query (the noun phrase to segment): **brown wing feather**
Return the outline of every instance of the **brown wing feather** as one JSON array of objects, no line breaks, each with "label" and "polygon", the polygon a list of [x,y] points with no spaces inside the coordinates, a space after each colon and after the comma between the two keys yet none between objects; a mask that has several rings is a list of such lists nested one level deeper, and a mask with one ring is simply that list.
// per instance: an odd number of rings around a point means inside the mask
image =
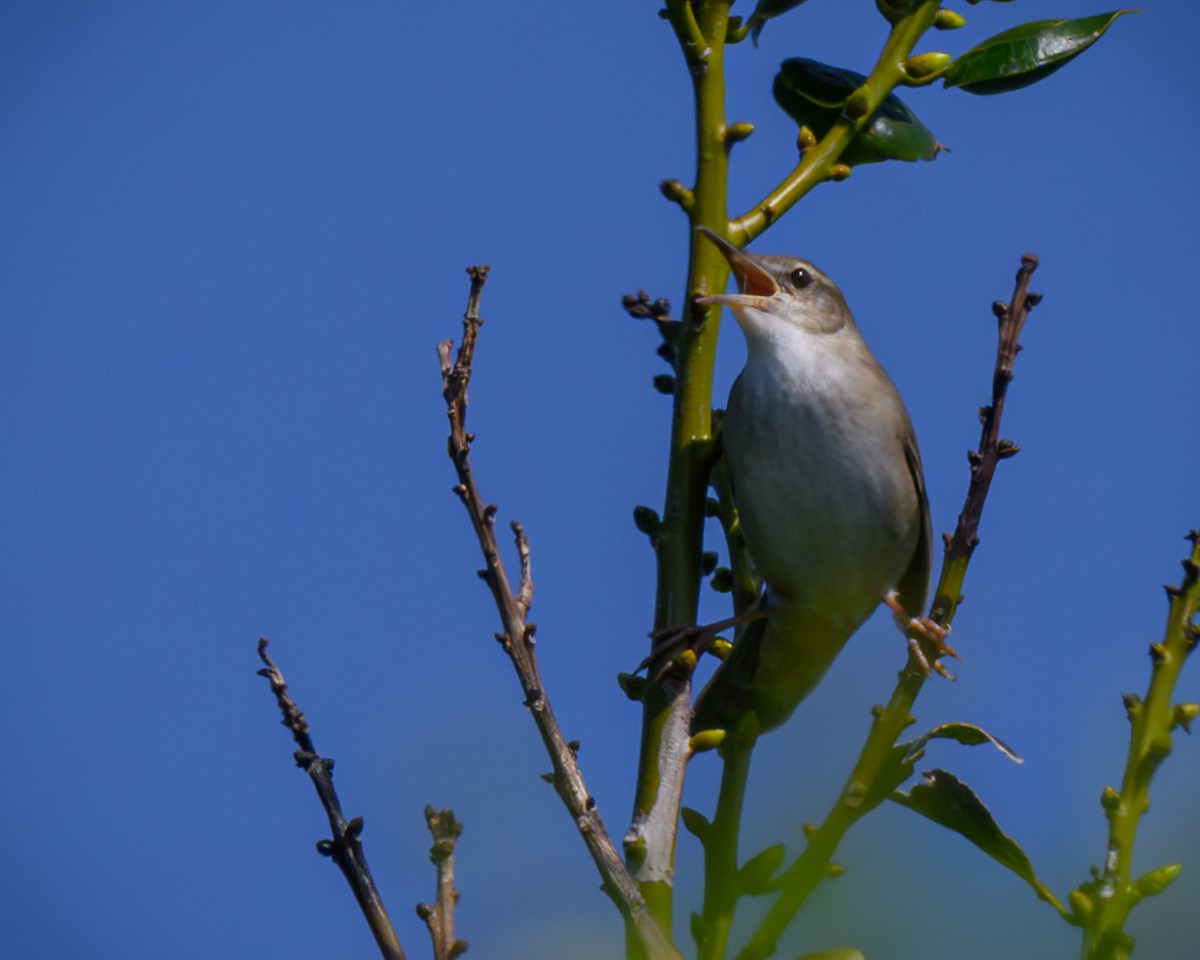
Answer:
[{"label": "brown wing feather", "polygon": [[896,585],[903,608],[913,616],[923,616],[931,569],[932,533],[930,512],[923,477],[920,455],[914,443],[910,440],[905,443],[905,457],[918,499],[920,518],[920,531],[916,548],[906,570],[901,575]]}]

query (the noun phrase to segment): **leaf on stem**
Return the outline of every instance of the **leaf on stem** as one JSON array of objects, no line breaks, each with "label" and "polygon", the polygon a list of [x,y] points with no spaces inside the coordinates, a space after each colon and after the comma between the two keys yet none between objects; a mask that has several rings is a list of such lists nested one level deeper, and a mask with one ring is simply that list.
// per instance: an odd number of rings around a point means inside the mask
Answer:
[{"label": "leaf on stem", "polygon": [[[807,126],[818,139],[825,136],[842,115],[847,100],[868,81],[859,73],[804,58],[791,58],[782,63],[774,83],[774,96],[780,107],[801,126]],[[852,165],[892,160],[910,161],[933,160],[941,148],[933,135],[899,97],[889,94],[871,116],[841,156],[841,162]]]},{"label": "leaf on stem", "polygon": [[935,739],[950,739],[964,745],[971,746],[990,743],[1004,755],[1017,764],[1023,763],[1023,759],[1005,743],[977,726],[961,722],[954,722],[937,726],[922,736],[901,746],[907,748],[903,758],[903,763],[912,764],[919,759],[929,741]]},{"label": "leaf on stem", "polygon": [[1117,18],[1131,10],[1120,10],[1074,20],[1046,20],[1027,23],[995,35],[958,57],[949,68],[943,81],[946,87],[958,87],[967,92],[982,95],[1001,93],[1022,88],[1045,78],[1082,53],[1101,37]]},{"label": "leaf on stem", "polygon": [[755,46],[758,46],[758,38],[767,21],[784,14],[805,2],[805,0],[759,0],[746,24]]},{"label": "leaf on stem", "polygon": [[1047,887],[1037,878],[1029,858],[1018,844],[1001,830],[991,814],[969,787],[945,770],[933,770],[924,774],[925,782],[915,785],[907,794],[895,792],[890,799],[963,836],[990,857],[1007,868],[1031,886],[1039,898],[1050,904],[1066,919],[1070,914]]},{"label": "leaf on stem", "polygon": [[774,876],[783,862],[785,851],[784,844],[775,844],[761,851],[745,863],[738,872],[741,891],[744,895],[753,896],[765,894],[777,889],[779,885]]}]

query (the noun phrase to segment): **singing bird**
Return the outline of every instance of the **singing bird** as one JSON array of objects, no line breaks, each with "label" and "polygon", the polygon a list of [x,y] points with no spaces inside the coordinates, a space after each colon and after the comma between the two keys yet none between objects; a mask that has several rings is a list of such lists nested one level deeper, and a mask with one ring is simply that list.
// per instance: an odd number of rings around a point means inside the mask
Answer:
[{"label": "singing bird", "polygon": [[931,528],[921,462],[914,431],[898,391],[867,346],[837,285],[826,275],[802,258],[746,254],[710,229],[699,230],[728,260],[740,292],[697,297],[697,304],[729,307],[746,339],[747,360],[731,390],[721,432],[736,507],[752,562],[766,585],[757,620],[745,624],[729,656],[696,700],[692,731],[729,727],[752,710],[760,733],[781,725],[814,687],[847,640],[881,602],[887,602],[908,627],[937,634],[936,625],[913,618],[923,608],[930,574]]}]

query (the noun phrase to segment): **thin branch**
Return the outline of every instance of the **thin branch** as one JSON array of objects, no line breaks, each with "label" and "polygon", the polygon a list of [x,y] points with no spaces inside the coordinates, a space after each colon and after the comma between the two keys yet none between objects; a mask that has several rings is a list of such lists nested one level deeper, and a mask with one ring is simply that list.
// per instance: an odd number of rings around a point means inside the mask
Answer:
[{"label": "thin branch", "polygon": [[304,715],[288,692],[283,676],[267,651],[268,641],[264,637],[258,641],[258,654],[265,666],[257,674],[267,679],[283,716],[282,722],[291,732],[298,749],[294,755],[297,765],[311,777],[330,824],[332,839],[318,841],[317,851],[334,861],[347,880],[385,960],[405,960],[405,956],[379,895],[367,864],[361,841],[363,821],[359,816],[346,822],[332,779],[334,760],[317,755]]},{"label": "thin branch", "polygon": [[450,809],[438,810],[427,804],[424,813],[425,819],[433,840],[429,858],[436,868],[437,879],[435,905],[419,904],[416,909],[419,917],[425,922],[431,936],[434,960],[453,960],[467,950],[467,941],[455,938],[454,931],[453,912],[460,896],[454,885],[454,850],[463,827]]},{"label": "thin branch", "polygon": [[[809,831],[807,847],[781,877],[781,894],[739,956],[737,960],[760,960],[773,952],[780,936],[817,884],[830,873],[833,855],[845,834],[856,821],[884,800],[898,784],[890,781],[905,770],[895,762],[894,746],[912,721],[911,709],[929,674],[920,655],[912,651],[886,706],[873,708],[874,721],[859,756],[839,796],[822,825]],[[961,599],[960,591],[971,553],[978,541],[977,531],[997,462],[1015,454],[1017,446],[999,438],[1000,421],[1017,351],[1020,333],[1029,310],[1041,300],[1040,295],[1027,292],[1029,279],[1038,264],[1037,256],[1023,255],[1012,303],[992,307],[998,319],[998,340],[991,406],[982,411],[983,425],[979,451],[971,454],[971,476],[955,536],[946,535],[943,565],[929,616],[948,628]],[[930,660],[938,655],[930,643],[923,652]]]},{"label": "thin branch", "polygon": [[1071,893],[1070,902],[1086,929],[1081,956],[1086,960],[1128,960],[1135,942],[1123,929],[1130,911],[1144,898],[1159,893],[1174,880],[1180,869],[1180,864],[1161,865],[1135,880],[1132,871],[1134,846],[1141,817],[1149,807],[1151,779],[1172,750],[1172,733],[1178,726],[1189,732],[1198,712],[1197,705],[1171,703],[1183,665],[1196,646],[1200,632],[1195,621],[1200,605],[1200,531],[1193,530],[1187,537],[1191,544],[1190,556],[1183,561],[1184,577],[1179,587],[1168,586],[1169,611],[1162,641],[1151,645],[1152,676],[1144,700],[1127,693],[1125,703],[1131,727],[1130,741],[1120,792],[1106,786],[1101,798],[1108,822],[1108,843],[1102,868],[1094,870],[1093,878]]},{"label": "thin branch", "polygon": [[978,450],[969,452],[970,480],[966,497],[953,535],[944,537],[945,551],[942,572],[931,610],[931,618],[947,626],[961,598],[960,590],[970,557],[978,543],[978,528],[997,464],[1015,455],[1019,449],[1017,445],[1000,437],[1000,427],[1008,386],[1012,380],[1016,357],[1021,348],[1019,339],[1029,312],[1042,300],[1041,295],[1027,290],[1030,280],[1039,263],[1038,256],[1026,253],[1022,257],[1010,303],[994,302],[992,309],[998,323],[998,343],[993,375],[991,404],[980,409],[981,436]]},{"label": "thin branch", "polygon": [[470,445],[474,438],[465,428],[468,389],[478,332],[483,322],[479,315],[479,302],[488,271],[486,265],[468,268],[471,284],[463,326],[463,341],[454,355],[452,340],[438,344],[445,400],[450,427],[448,451],[458,478],[454,491],[465,506],[485,560],[485,568],[479,572],[493,595],[504,631],[496,635],[516,672],[528,707],[552,762],[553,772],[550,779],[572,817],[601,876],[604,889],[617,906],[651,958],[678,958],[678,954],[647,909],[632,877],[626,869],[602,821],[594,799],[588,792],[573,748],[562,735],[543,685],[535,654],[535,624],[526,620],[533,592],[528,545],[520,523],[512,526],[521,563],[521,581],[515,595],[502,562],[494,528],[496,505],[485,505],[478,491],[470,463]]}]

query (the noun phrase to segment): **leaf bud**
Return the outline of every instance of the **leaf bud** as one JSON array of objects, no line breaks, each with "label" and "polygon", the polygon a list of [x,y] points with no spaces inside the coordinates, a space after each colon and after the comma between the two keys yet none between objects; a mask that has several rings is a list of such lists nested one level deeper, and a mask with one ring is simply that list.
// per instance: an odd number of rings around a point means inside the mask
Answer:
[{"label": "leaf bud", "polygon": [[843,114],[851,120],[858,120],[864,118],[870,111],[870,92],[868,87],[864,84],[853,91],[843,105]]},{"label": "leaf bud", "polygon": [[698,811],[689,807],[682,807],[680,812],[683,826],[691,833],[703,842],[711,827],[710,821]]},{"label": "leaf bud", "polygon": [[1141,698],[1135,693],[1126,693],[1121,696],[1127,713],[1127,716],[1131,721],[1141,712],[1142,706]]},{"label": "leaf bud", "polygon": [[674,394],[676,381],[674,376],[667,374],[654,375],[652,382],[654,389],[659,393],[670,396]]},{"label": "leaf bud", "polygon": [[732,644],[727,640],[721,637],[716,637],[711,642],[710,649],[710,653],[720,661],[725,662],[732,651]]},{"label": "leaf bud", "polygon": [[835,164],[830,171],[830,176],[832,180],[839,182],[848,178],[851,174],[851,169],[848,165],[842,164]]},{"label": "leaf bud", "polygon": [[809,127],[802,125],[798,131],[797,140],[797,146],[800,151],[810,149],[816,145],[818,141],[814,133]]},{"label": "leaf bud", "polygon": [[695,197],[692,191],[679,181],[674,179],[668,179],[660,182],[660,190],[665,198],[672,202],[676,203],[685,210],[689,210],[694,204]]},{"label": "leaf bud", "polygon": [[1101,803],[1103,809],[1111,813],[1117,810],[1121,804],[1121,798],[1115,789],[1110,786],[1106,786],[1102,792]]},{"label": "leaf bud", "polygon": [[748,122],[737,122],[727,126],[725,130],[725,143],[728,148],[737,143],[744,141],[753,133],[755,128],[753,124]]},{"label": "leaf bud", "polygon": [[710,582],[711,588],[718,593],[731,593],[733,586],[733,582],[732,571],[727,567],[719,567],[714,570]]},{"label": "leaf bud", "polygon": [[642,700],[643,696],[649,683],[643,678],[631,674],[622,672],[617,675],[617,681],[620,688],[630,700],[637,702]]},{"label": "leaf bud", "polygon": [[720,745],[726,737],[726,733],[724,729],[715,728],[701,731],[690,737],[689,742],[689,749],[692,754],[704,752],[714,749]]},{"label": "leaf bud", "polygon": [[1177,863],[1164,865],[1154,869],[1145,874],[1135,882],[1134,889],[1143,898],[1156,895],[1166,889],[1178,875],[1183,865]]},{"label": "leaf bud", "polygon": [[928,52],[909,57],[904,63],[904,70],[910,79],[916,81],[930,81],[945,72],[952,60],[951,56],[944,52]]},{"label": "leaf bud", "polygon": [[1191,721],[1200,715],[1200,704],[1192,703],[1182,703],[1175,706],[1173,713],[1173,717],[1172,726],[1179,726],[1186,732],[1190,734],[1191,730]]},{"label": "leaf bud", "polygon": [[947,9],[939,9],[936,14],[933,23],[934,28],[938,30],[951,30],[961,28],[966,22],[964,17],[960,14],[954,11]]},{"label": "leaf bud", "polygon": [[702,575],[706,576],[712,573],[716,568],[718,560],[718,554],[714,551],[706,551],[702,553],[700,566]]},{"label": "leaf bud", "polygon": [[1085,924],[1092,914],[1094,910],[1094,903],[1091,897],[1080,890],[1076,889],[1068,892],[1068,901],[1075,916]]},{"label": "leaf bud", "polygon": [[634,508],[633,517],[636,528],[641,532],[653,538],[657,535],[661,526],[661,521],[656,511],[651,507],[639,505]]}]

